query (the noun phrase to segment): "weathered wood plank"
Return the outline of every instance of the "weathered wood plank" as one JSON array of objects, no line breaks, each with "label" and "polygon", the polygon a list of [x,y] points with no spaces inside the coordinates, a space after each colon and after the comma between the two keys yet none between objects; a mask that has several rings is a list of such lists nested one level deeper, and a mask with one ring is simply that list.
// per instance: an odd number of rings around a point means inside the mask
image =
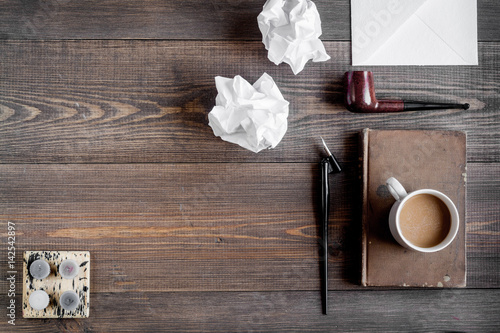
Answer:
[{"label": "weathered wood plank", "polygon": [[[87,250],[91,252],[93,264],[93,288],[114,292],[136,291],[307,290],[319,290],[319,273],[317,229],[319,166],[310,163],[256,164],[221,163],[217,164],[142,164],[115,165],[0,164],[0,233],[5,236],[7,221],[15,222],[17,229],[17,250]],[[500,178],[500,165],[496,163],[470,163],[467,201],[468,221],[468,287],[500,288],[500,245],[498,238],[500,227],[499,192],[497,184]],[[346,164],[343,173],[332,177],[332,207],[330,237],[330,289],[359,289],[360,267],[360,231],[358,171],[356,165]],[[6,248],[0,248],[0,267],[6,267]]]},{"label": "weathered wood plank", "polygon": [[[257,24],[257,17],[265,1],[244,1],[240,0],[224,1],[169,1],[151,0],[146,2],[135,0],[123,2],[114,0],[94,1],[51,0],[45,1],[15,1],[1,0],[0,5],[0,39],[150,39],[163,39],[260,40],[261,36]],[[322,22],[323,40],[350,40],[350,0],[315,0]],[[500,41],[500,7],[495,0],[483,0],[478,2],[478,36],[480,41]]]},{"label": "weathered wood plank", "polygon": [[[42,326],[39,320],[16,319],[16,331],[31,332],[174,332],[307,332],[431,332],[497,332],[500,325],[500,290],[446,290],[406,290],[369,292],[357,291],[330,292],[329,315],[321,315],[321,305],[319,292],[236,292],[156,293],[142,292],[110,293],[106,291],[92,293],[91,317],[83,320],[44,320]],[[6,320],[1,320],[0,331],[12,331]],[[0,300],[4,305],[7,298],[2,293]]]},{"label": "weathered wood plank", "polygon": [[[42,332],[316,331],[459,331],[496,332],[500,326],[500,189],[500,7],[495,0],[482,0],[478,2],[479,66],[453,67],[378,67],[374,69],[378,96],[472,103],[470,111],[440,111],[391,115],[360,115],[347,112],[342,105],[342,75],[350,66],[349,0],[315,1],[322,16],[325,45],[333,60],[309,65],[295,77],[287,65],[277,66],[268,61],[255,20],[263,1],[88,1],[53,0],[41,1],[0,1],[0,238],[6,239],[6,221],[16,222],[17,269],[20,273],[22,250],[90,250],[93,259],[90,318],[85,320],[27,320],[21,318],[20,275],[18,282],[16,327],[8,325],[6,316],[0,323],[0,332]],[[468,161],[467,223],[468,290],[367,290],[359,286],[360,246],[357,133],[363,127],[400,129],[404,128],[464,130],[468,132]],[[254,154],[214,137],[206,121],[215,98],[214,76],[241,75],[253,83],[264,71],[270,73],[291,105],[288,134],[275,150]],[[317,235],[319,134],[323,136],[346,168],[332,179],[332,208],[330,237],[330,316],[321,315]],[[0,305],[7,305],[7,246],[0,247]]]},{"label": "weathered wood plank", "polygon": [[[497,165],[483,164],[469,164],[467,171],[467,221],[468,271],[480,271],[484,272],[489,271],[496,271],[495,274],[500,275],[500,249],[493,250],[488,244],[500,244],[500,169]],[[468,274],[468,283],[475,285],[485,285],[490,284],[496,288],[500,288],[500,279],[491,280],[487,275],[481,274]]]},{"label": "weathered wood plank", "polygon": [[[500,161],[500,43],[480,43],[480,65],[460,67],[384,67],[376,69],[375,81],[379,98],[397,96],[401,98],[442,102],[470,102],[471,110],[452,110],[391,114],[354,114],[344,109],[342,79],[344,71],[350,70],[349,42],[327,42],[326,46],[333,59],[329,62],[309,64],[303,72],[295,77],[287,65],[276,66],[267,60],[265,51],[260,42],[140,41],[4,41],[0,43],[0,163],[64,163],[235,162],[313,162],[317,160],[319,140],[321,134],[341,160],[353,162],[357,159],[357,132],[366,127],[392,129],[406,128],[463,130],[468,132],[468,161]],[[216,93],[214,77],[218,75],[232,77],[239,74],[252,83],[264,72],[273,76],[285,97],[291,102],[288,132],[276,149],[255,154],[216,138],[207,124],[207,115],[214,104]]]}]

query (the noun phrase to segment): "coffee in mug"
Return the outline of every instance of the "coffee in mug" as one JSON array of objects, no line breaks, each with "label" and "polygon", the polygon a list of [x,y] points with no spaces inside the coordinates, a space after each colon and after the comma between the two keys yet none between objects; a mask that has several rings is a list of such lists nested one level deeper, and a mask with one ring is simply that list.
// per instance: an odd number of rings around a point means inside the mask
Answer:
[{"label": "coffee in mug", "polygon": [[441,250],[450,244],[453,240],[458,232],[459,222],[458,212],[452,201],[445,195],[438,191],[429,189],[419,190],[408,194],[402,185],[394,178],[392,177],[387,180],[387,186],[390,192],[397,201],[391,209],[389,220],[389,224],[392,234],[398,243],[405,247],[422,252],[433,252]]}]

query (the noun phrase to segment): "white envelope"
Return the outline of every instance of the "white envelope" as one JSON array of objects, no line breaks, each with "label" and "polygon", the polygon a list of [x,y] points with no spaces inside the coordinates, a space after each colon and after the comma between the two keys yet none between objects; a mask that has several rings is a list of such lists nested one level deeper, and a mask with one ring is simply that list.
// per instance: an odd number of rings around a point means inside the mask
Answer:
[{"label": "white envelope", "polygon": [[477,37],[477,5],[476,0],[351,0],[352,62],[354,66],[359,65],[478,65]]}]

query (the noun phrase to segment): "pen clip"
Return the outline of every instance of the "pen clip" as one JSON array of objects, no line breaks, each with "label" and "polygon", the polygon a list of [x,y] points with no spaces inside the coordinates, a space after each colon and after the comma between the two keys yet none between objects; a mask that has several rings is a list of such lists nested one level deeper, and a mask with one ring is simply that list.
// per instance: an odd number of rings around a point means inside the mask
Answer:
[{"label": "pen clip", "polygon": [[333,169],[332,164],[329,158],[327,157],[326,157],[321,160],[322,165],[323,164],[326,164],[326,168],[328,173],[330,173],[334,172],[334,167]]}]

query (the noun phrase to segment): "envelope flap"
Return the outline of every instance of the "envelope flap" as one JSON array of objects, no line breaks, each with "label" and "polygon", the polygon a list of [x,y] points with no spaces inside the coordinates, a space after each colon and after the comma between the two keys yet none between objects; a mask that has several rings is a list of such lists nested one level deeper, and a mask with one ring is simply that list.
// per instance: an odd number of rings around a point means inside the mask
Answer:
[{"label": "envelope flap", "polygon": [[459,54],[446,43],[427,25],[416,15],[412,15],[381,47],[368,57],[367,62],[372,65],[405,65],[409,64],[416,65],[426,65],[430,64],[437,65],[466,65],[467,63]]},{"label": "envelope flap", "polygon": [[[459,57],[463,59],[466,64],[477,64],[477,5],[476,0],[440,0],[438,1],[429,1],[417,11],[415,15],[433,31],[445,44],[456,52]],[[464,43],[464,40],[473,42]]]},{"label": "envelope flap", "polygon": [[430,0],[399,1],[395,0],[351,0],[352,30],[352,44],[353,64],[365,62],[378,48],[385,44],[388,39],[422,6]]}]

